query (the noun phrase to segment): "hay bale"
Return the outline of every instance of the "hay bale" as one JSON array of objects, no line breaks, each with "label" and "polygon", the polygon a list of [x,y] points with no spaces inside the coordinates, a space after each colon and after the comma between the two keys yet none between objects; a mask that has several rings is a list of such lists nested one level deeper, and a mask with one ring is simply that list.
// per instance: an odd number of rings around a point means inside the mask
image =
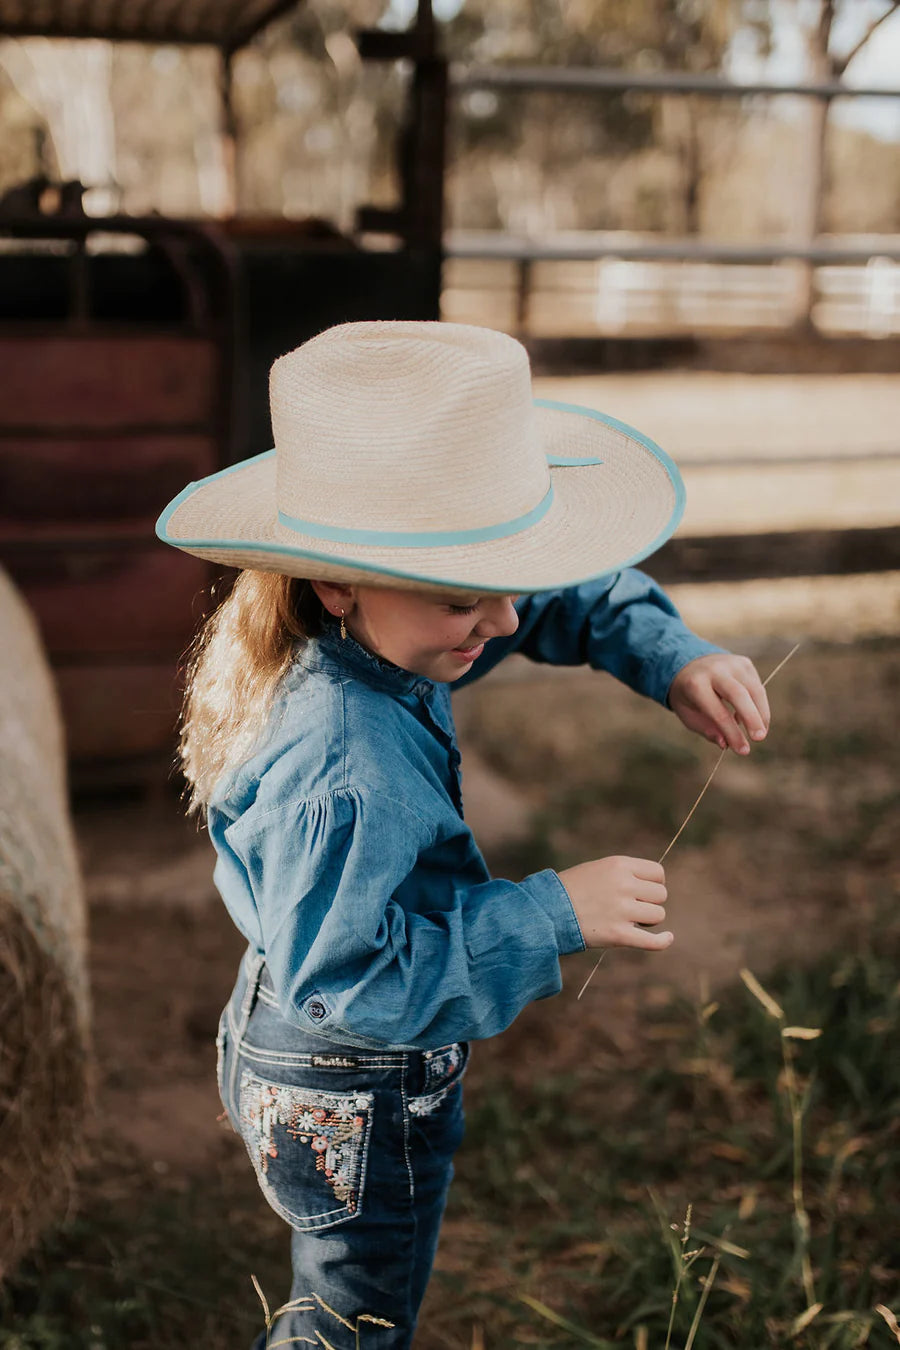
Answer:
[{"label": "hay bale", "polygon": [[5,573],[0,568],[0,1213],[0,1278],[6,1275],[48,1224],[61,1216],[71,1200],[74,1171],[80,1154],[89,1093],[89,1008],[86,955],[85,905],[67,799],[64,739],[54,685],[32,615]]}]

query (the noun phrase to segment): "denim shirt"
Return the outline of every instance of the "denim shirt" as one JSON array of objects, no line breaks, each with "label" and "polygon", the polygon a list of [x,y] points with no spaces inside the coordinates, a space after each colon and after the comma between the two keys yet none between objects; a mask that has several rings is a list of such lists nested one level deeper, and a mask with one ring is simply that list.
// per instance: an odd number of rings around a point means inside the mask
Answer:
[{"label": "denim shirt", "polygon": [[[283,1015],[289,1022],[347,1046],[427,1049],[499,1033],[530,1002],[561,990],[559,955],[582,950],[585,944],[569,897],[555,870],[541,870],[518,882],[492,878],[463,816],[459,760],[448,683],[435,682],[376,657],[331,625],[320,637],[300,643],[282,683],[262,743],[210,802],[207,827],[218,855],[214,879],[234,922],[255,949],[264,953]],[[630,569],[576,587],[521,597],[517,633],[492,639],[456,688],[477,679],[513,651],[535,661],[606,669],[637,691],[664,704],[673,676],[691,659],[720,650],[688,631],[665,593],[646,574]]]}]

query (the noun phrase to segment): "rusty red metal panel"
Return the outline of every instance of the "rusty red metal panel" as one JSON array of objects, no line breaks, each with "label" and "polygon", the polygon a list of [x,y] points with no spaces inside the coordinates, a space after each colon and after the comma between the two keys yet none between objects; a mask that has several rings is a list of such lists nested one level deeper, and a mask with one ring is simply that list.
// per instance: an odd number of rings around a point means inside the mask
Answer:
[{"label": "rusty red metal panel", "polygon": [[71,666],[57,665],[55,673],[65,725],[69,755],[76,760],[119,760],[130,757],[155,756],[174,748],[179,699],[177,676],[172,661],[168,659],[159,663],[125,665],[118,663]]},{"label": "rusty red metal panel", "polygon": [[[234,289],[229,253],[213,231],[184,222],[42,218],[0,221],[30,269],[25,285],[10,258],[0,324],[0,560],[15,578],[36,615],[59,682],[71,758],[114,770],[120,782],[141,781],[140,763],[172,749],[178,708],[177,664],[209,602],[208,589],[217,569],[159,544],[152,526],[167,501],[187,483],[219,469],[228,461],[232,419],[231,364],[234,345]],[[124,264],[116,252],[88,252],[87,237],[99,230],[141,236],[148,246]],[[65,241],[68,272],[40,270],[42,238]]]},{"label": "rusty red metal panel", "polygon": [[213,472],[217,467],[217,445],[211,437],[200,435],[112,435],[101,437],[0,437],[0,539],[5,522],[21,527],[73,521],[142,521],[151,527],[161,508],[189,482]]},{"label": "rusty red metal panel", "polygon": [[7,431],[26,427],[29,431],[78,430],[168,427],[205,427],[215,414],[213,397],[217,382],[217,351],[212,341],[187,336],[163,335],[69,336],[54,334],[29,334],[20,330],[15,337],[0,334],[0,420]]},{"label": "rusty red metal panel", "polygon": [[100,654],[128,661],[140,656],[166,658],[171,662],[184,649],[203,610],[204,592],[210,584],[209,564],[151,541],[145,548],[77,547],[43,546],[30,551],[3,550],[5,563],[36,614],[48,652],[53,660],[90,660]]}]

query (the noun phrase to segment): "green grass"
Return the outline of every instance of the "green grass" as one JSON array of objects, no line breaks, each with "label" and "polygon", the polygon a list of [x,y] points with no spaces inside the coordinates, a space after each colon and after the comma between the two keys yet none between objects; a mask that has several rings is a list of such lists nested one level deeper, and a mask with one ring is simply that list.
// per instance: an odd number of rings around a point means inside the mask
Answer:
[{"label": "green grass", "polygon": [[[791,1022],[823,1029],[819,1040],[796,1043],[798,1072],[809,1084],[803,1165],[817,1298],[825,1307],[809,1328],[792,1338],[788,1329],[806,1307],[797,1262],[791,1198],[791,1148],[778,1025],[738,982],[705,1012],[677,1000],[646,1012],[644,1045],[634,1062],[613,1069],[592,1064],[589,1049],[576,1072],[501,1073],[470,1107],[468,1131],[449,1210],[449,1232],[469,1226],[467,1273],[436,1276],[431,1330],[426,1322],[422,1345],[469,1347],[473,1319],[483,1322],[487,1347],[633,1344],[644,1333],[650,1350],[664,1348],[673,1279],[672,1229],[693,1204],[693,1247],[705,1247],[681,1288],[671,1346],[683,1346],[719,1236],[748,1255],[724,1249],[694,1348],[794,1345],[802,1350],[891,1345],[891,1334],[873,1307],[897,1302],[900,1174],[900,1000],[897,976],[900,931],[886,914],[840,956],[775,971],[764,982]],[[281,1228],[264,1217],[249,1169],[171,1185],[111,1151],[93,1177],[94,1200],[28,1263],[0,1297],[0,1345],[6,1350],[158,1350],[191,1343],[225,1347],[248,1344],[262,1323],[250,1270],[271,1295],[287,1280]]]},{"label": "green grass", "polygon": [[83,1180],[85,1203],[80,1215],[54,1233],[19,1270],[14,1281],[0,1288],[0,1347],[4,1350],[164,1350],[188,1344],[229,1347],[248,1346],[263,1324],[259,1301],[251,1285],[248,1264],[270,1288],[287,1282],[287,1256],[281,1236],[259,1220],[259,1203],[254,1176],[213,1174],[185,1185],[163,1181],[134,1156],[117,1149],[106,1150]]},{"label": "green grass", "polygon": [[[675,1004],[647,1019],[672,1033],[648,1042],[653,1048],[631,1074],[590,1069],[561,1078],[542,1077],[526,1088],[502,1079],[470,1115],[465,1156],[450,1213],[476,1219],[483,1231],[502,1236],[508,1270],[505,1289],[484,1304],[483,1315],[497,1345],[528,1344],[565,1347],[588,1343],[584,1335],[631,1344],[636,1325],[646,1326],[651,1348],[664,1346],[672,1285],[672,1259],[653,1208],[652,1191],[673,1225],[693,1204],[695,1245],[710,1249],[695,1268],[708,1271],[717,1234],[748,1253],[744,1258],[726,1250],[694,1345],[844,1347],[865,1343],[888,1346],[893,1338],[873,1306],[898,1301],[900,1246],[900,1096],[899,933],[877,926],[859,951],[803,968],[783,968],[766,979],[766,987],[783,1005],[788,1023],[823,1028],[817,1041],[794,1041],[798,1073],[810,1092],[804,1123],[803,1177],[811,1223],[810,1249],[818,1301],[826,1305],[809,1329],[790,1339],[787,1330],[808,1305],[800,1281],[791,1195],[792,1149],[778,1025],[739,983],[721,996],[718,1008],[703,1021],[691,1007]],[[681,1290],[673,1344],[682,1345],[701,1290],[696,1280]],[[520,1303],[523,1295],[538,1300],[582,1332],[567,1332]],[[627,1103],[622,1103],[622,1077],[630,1078]]]}]

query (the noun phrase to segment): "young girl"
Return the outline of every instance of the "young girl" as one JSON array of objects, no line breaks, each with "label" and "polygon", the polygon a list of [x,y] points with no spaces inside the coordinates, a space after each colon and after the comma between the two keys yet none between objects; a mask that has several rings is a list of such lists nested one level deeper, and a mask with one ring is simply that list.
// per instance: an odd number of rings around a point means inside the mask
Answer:
[{"label": "young girl", "polygon": [[215,883],[249,946],[219,1028],[219,1087],[228,1116],[242,1137],[266,1199],[291,1227],[294,1309],[278,1318],[271,1343],[294,1336],[348,1350],[367,1349],[409,1348],[432,1263],[455,1151],[462,1136],[461,1084],[471,1041],[499,1034],[528,1002],[560,991],[560,956],[591,945],[666,949],[664,870],[652,860],[617,855],[512,881],[491,878],[465,821],[449,693],[517,650],[536,661],[601,668],[669,707],[693,730],[742,754],[766,734],[770,710],[753,664],[693,636],[659,587],[628,565],[658,547],[675,530],[684,502],[678,471],[658,446],[598,411],[533,400],[526,351],[507,335],[452,323],[352,323],[328,330],[274,363],[270,391],[275,449],[186,487],[156,526],[161,539],[195,554],[245,569],[197,641],[187,692],[181,749],[193,810],[204,811],[218,856]]}]

